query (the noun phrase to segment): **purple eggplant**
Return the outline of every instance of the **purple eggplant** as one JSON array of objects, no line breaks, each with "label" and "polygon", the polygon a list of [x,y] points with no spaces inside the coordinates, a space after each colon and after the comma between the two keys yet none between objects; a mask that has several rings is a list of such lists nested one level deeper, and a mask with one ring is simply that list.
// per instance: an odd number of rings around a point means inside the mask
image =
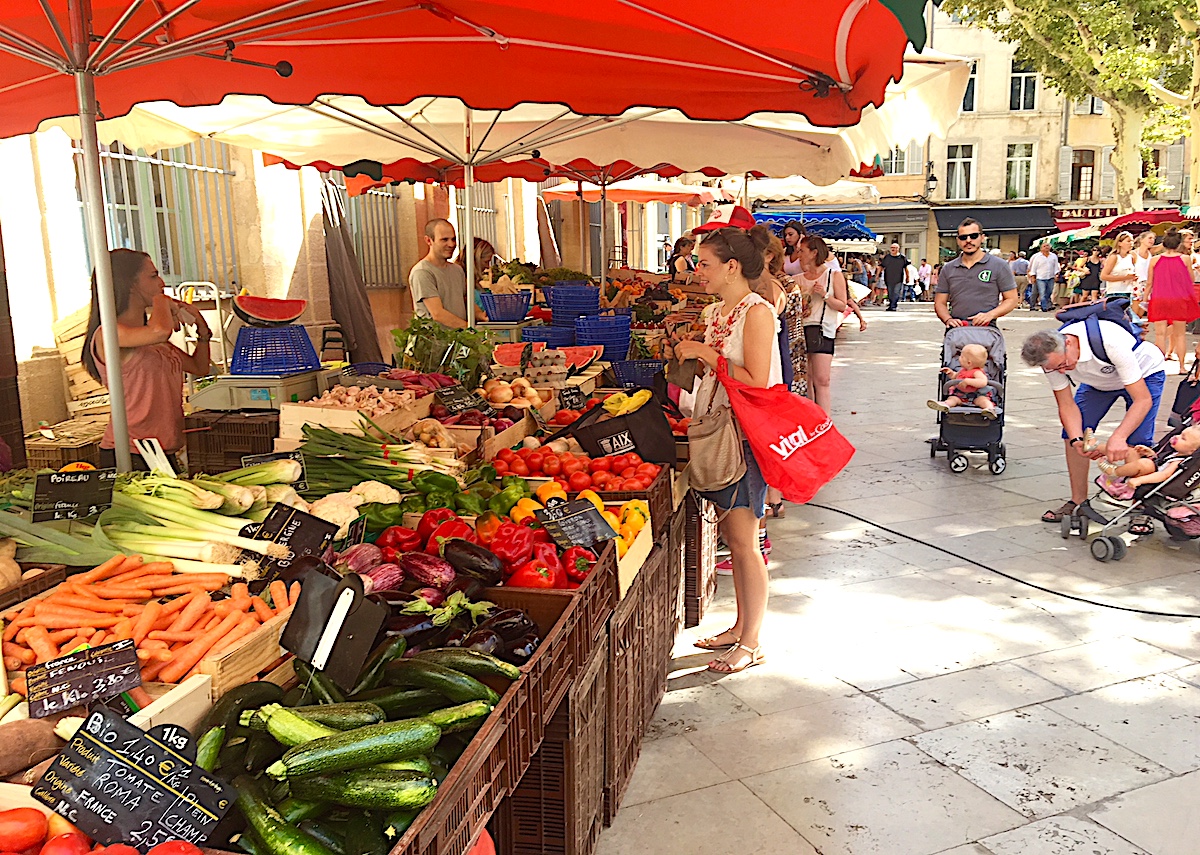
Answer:
[{"label": "purple eggplant", "polygon": [[388,563],[379,565],[366,572],[360,573],[364,578],[364,589],[367,594],[384,591],[393,591],[398,590],[400,585],[404,580],[403,570],[397,565]]},{"label": "purple eggplant", "polygon": [[412,639],[438,629],[433,621],[432,615],[426,614],[394,614],[387,618],[385,626],[389,634],[400,635],[410,640],[410,650],[412,646]]},{"label": "purple eggplant", "polygon": [[444,590],[447,597],[457,592],[461,592],[468,600],[475,601],[479,600],[482,596],[484,589],[484,585],[477,579],[465,574],[461,574]]},{"label": "purple eggplant", "polygon": [[538,633],[538,627],[526,613],[519,609],[512,608],[499,611],[479,624],[476,629],[489,629],[497,633],[508,643],[512,643],[525,636]]},{"label": "purple eggplant", "polygon": [[414,592],[415,596],[425,600],[431,606],[435,608],[440,607],[445,600],[445,595],[440,589],[429,587],[423,587]]},{"label": "purple eggplant", "polygon": [[515,665],[522,665],[530,659],[542,641],[535,632],[524,636],[514,641],[507,643],[502,653],[498,657]]},{"label": "purple eggplant", "polygon": [[456,572],[451,564],[440,557],[418,552],[403,553],[399,560],[399,564],[406,577],[420,582],[426,586],[433,587],[443,590],[455,580]]},{"label": "purple eggplant", "polygon": [[462,647],[491,655],[497,655],[505,649],[505,642],[495,631],[488,629],[476,629],[463,639],[461,643]]},{"label": "purple eggplant", "polygon": [[469,576],[478,580],[485,586],[496,586],[503,580],[503,563],[497,555],[485,547],[462,538],[451,538],[442,544],[442,557],[452,566],[459,577]]},{"label": "purple eggplant", "polygon": [[383,563],[383,553],[379,547],[371,543],[360,543],[350,547],[338,555],[335,564],[335,568],[344,574],[350,572],[358,573],[364,575]]}]

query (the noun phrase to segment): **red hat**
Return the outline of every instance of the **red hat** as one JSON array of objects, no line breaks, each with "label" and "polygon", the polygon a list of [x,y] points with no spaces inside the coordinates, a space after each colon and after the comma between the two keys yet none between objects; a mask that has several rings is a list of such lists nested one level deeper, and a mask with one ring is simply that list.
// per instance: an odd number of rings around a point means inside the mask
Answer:
[{"label": "red hat", "polygon": [[700,234],[722,228],[731,227],[749,229],[755,225],[755,219],[749,210],[742,206],[730,204],[716,206],[708,221],[692,230],[694,234]]}]

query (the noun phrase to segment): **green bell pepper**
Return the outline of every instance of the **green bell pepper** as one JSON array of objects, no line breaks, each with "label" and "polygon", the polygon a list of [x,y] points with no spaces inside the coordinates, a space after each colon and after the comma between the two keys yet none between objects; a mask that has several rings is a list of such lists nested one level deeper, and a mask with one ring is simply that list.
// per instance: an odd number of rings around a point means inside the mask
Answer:
[{"label": "green bell pepper", "polygon": [[392,526],[402,525],[404,510],[402,503],[383,503],[369,502],[358,507],[360,514],[366,517],[367,530],[377,532]]},{"label": "green bell pepper", "polygon": [[507,486],[489,500],[488,508],[499,516],[507,516],[520,499],[524,498],[525,494],[520,486],[513,484]]},{"label": "green bell pepper", "polygon": [[514,486],[520,489],[522,497],[528,497],[532,496],[532,492],[529,487],[528,483],[523,477],[515,475],[507,475],[502,478],[501,483],[502,489],[507,489]]},{"label": "green bell pepper", "polygon": [[456,493],[459,489],[458,481],[452,476],[442,473],[431,471],[422,471],[412,479],[413,488],[422,493],[429,494],[437,492]]},{"label": "green bell pepper", "polygon": [[493,483],[485,483],[474,484],[467,492],[478,495],[485,500],[485,502],[500,492],[500,487]]},{"label": "green bell pepper", "polygon": [[469,491],[454,495],[454,509],[460,513],[478,517],[487,510],[486,500],[481,496],[475,493]]},{"label": "green bell pepper", "polygon": [[404,498],[400,504],[400,508],[404,514],[411,513],[422,514],[429,509],[426,496],[420,493]]},{"label": "green bell pepper", "polygon": [[455,506],[455,492],[447,491],[438,491],[429,493],[426,497],[427,510],[432,510],[436,508],[446,508],[453,509]]}]

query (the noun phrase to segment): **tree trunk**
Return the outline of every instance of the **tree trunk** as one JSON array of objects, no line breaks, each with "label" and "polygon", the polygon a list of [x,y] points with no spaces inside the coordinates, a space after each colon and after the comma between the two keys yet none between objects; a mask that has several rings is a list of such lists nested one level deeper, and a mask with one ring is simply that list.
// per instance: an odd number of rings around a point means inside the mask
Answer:
[{"label": "tree trunk", "polygon": [[1143,210],[1143,192],[1140,185],[1142,161],[1140,147],[1146,112],[1145,110],[1110,102],[1107,106],[1111,109],[1115,143],[1110,159],[1115,175],[1115,198],[1119,215]]},{"label": "tree trunk", "polygon": [[1192,73],[1188,94],[1190,131],[1190,158],[1188,167],[1189,183],[1189,193],[1187,198],[1183,198],[1183,203],[1194,210],[1200,203],[1200,36],[1195,32],[1191,32]]}]

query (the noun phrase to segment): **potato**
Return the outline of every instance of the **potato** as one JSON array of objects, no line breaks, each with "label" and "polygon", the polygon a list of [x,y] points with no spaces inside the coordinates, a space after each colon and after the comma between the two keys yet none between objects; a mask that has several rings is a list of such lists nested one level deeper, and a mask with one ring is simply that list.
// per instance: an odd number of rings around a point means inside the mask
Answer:
[{"label": "potato", "polygon": [[54,734],[54,722],[50,719],[23,719],[0,725],[0,777],[5,777],[35,765],[59,752],[65,743]]}]

